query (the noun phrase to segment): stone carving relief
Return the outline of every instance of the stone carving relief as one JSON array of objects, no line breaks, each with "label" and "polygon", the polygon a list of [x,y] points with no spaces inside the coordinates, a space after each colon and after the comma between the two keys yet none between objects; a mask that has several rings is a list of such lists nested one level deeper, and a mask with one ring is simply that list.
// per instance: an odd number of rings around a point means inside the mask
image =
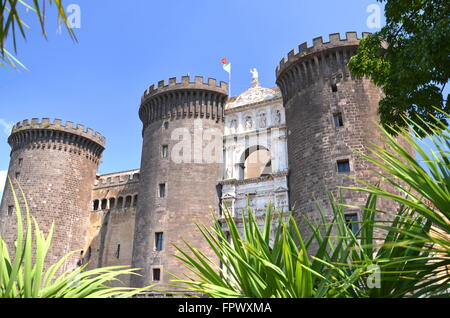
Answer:
[{"label": "stone carving relief", "polygon": [[277,110],[274,116],[274,121],[275,125],[277,125],[281,124],[281,114],[280,110]]},{"label": "stone carving relief", "polygon": [[249,130],[253,128],[253,123],[252,118],[251,116],[247,116],[245,122],[245,126],[246,130]]},{"label": "stone carving relief", "polygon": [[265,113],[261,113],[259,116],[259,127],[262,128],[266,128],[267,124],[266,115]]},{"label": "stone carving relief", "polygon": [[229,127],[232,131],[236,131],[238,127],[237,121],[234,117],[230,122]]},{"label": "stone carving relief", "polygon": [[226,177],[227,179],[231,179],[232,177],[232,169],[228,167],[226,170]]}]

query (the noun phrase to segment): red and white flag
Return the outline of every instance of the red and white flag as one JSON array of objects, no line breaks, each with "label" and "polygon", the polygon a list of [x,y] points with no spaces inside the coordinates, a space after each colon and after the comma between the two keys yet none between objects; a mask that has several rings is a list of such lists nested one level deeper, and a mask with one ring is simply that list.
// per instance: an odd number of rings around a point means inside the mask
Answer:
[{"label": "red and white flag", "polygon": [[227,61],[227,58],[223,58],[222,60],[223,68],[226,72],[231,73],[231,63]]}]

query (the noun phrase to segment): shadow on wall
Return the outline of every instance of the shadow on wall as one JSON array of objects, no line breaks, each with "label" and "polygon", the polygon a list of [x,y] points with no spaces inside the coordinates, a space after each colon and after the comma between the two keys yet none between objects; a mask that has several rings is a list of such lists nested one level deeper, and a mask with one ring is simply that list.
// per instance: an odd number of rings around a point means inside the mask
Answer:
[{"label": "shadow on wall", "polygon": [[[88,235],[89,238],[87,246],[80,258],[79,265],[88,264],[87,267],[90,269],[108,266],[131,266],[134,234],[134,229],[137,201],[138,197],[132,189],[126,189],[121,191],[114,191],[114,196],[110,196],[112,191],[108,190],[103,194],[104,198],[100,198],[93,201],[92,210],[90,213]],[[130,277],[121,277],[122,283],[114,281],[113,286],[129,286],[130,282]]]}]

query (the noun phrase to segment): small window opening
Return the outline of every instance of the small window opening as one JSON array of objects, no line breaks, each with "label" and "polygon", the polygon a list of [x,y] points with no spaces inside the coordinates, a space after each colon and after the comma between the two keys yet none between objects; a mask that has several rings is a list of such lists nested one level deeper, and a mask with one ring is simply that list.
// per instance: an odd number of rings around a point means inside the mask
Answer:
[{"label": "small window opening", "polygon": [[154,268],[153,271],[153,281],[160,281],[161,277],[161,270],[158,268]]},{"label": "small window opening", "polygon": [[161,152],[162,158],[168,158],[169,152],[169,150],[168,145],[163,145],[162,148],[162,154]]},{"label": "small window opening", "polygon": [[156,251],[162,251],[163,249],[163,232],[158,232],[156,233],[155,234],[155,247]]},{"label": "small window opening", "polygon": [[333,115],[334,126],[337,128],[340,127],[344,126],[343,121],[342,113],[337,113]]},{"label": "small window opening", "polygon": [[116,254],[116,258],[119,259],[120,259],[120,250],[121,246],[119,243],[117,246]]},{"label": "small window opening", "polygon": [[333,93],[338,91],[337,85],[334,83],[332,85],[331,83],[331,88]]},{"label": "small window opening", "polygon": [[337,162],[338,168],[338,172],[341,173],[349,173],[350,171],[350,167],[349,160],[341,160]]},{"label": "small window opening", "polygon": [[358,218],[357,214],[349,214],[345,215],[345,221],[347,225],[352,232],[356,234],[359,230],[359,227]]},{"label": "small window opening", "polygon": [[165,198],[166,194],[166,184],[160,184],[159,187],[159,197],[161,198]]}]

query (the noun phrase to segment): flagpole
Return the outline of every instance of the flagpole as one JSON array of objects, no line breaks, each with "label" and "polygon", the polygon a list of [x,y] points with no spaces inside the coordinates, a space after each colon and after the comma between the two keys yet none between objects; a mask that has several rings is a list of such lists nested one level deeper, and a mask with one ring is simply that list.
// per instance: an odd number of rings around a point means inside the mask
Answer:
[{"label": "flagpole", "polygon": [[233,97],[231,95],[231,71],[230,69],[229,76],[229,93],[228,91],[229,95],[229,98]]},{"label": "flagpole", "polygon": [[232,69],[231,62],[230,64],[227,60],[227,58],[223,58],[221,61],[223,65],[224,70],[227,72],[228,72],[229,76],[228,89],[228,94],[231,99],[231,71],[232,73],[231,67]]}]

